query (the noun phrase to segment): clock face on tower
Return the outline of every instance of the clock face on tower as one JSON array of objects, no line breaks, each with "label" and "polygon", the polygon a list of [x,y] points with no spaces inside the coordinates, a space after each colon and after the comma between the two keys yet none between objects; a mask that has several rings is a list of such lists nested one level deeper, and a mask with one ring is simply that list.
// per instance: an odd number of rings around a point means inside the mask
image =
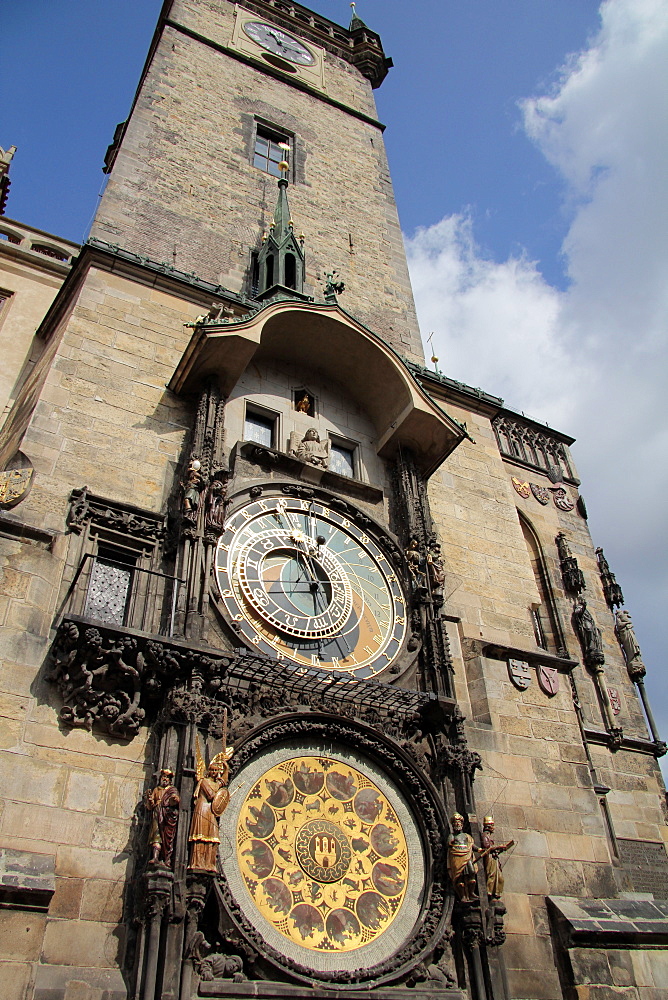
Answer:
[{"label": "clock face on tower", "polygon": [[244,640],[268,655],[303,666],[349,672],[360,678],[372,677],[391,663],[400,652],[406,632],[406,603],[399,580],[377,543],[349,519],[329,507],[325,499],[304,500],[277,495],[246,503],[232,514],[218,543],[215,561],[215,573],[221,599],[231,625]]},{"label": "clock face on tower", "polygon": [[244,24],[243,29],[248,36],[260,46],[273,54],[293,63],[303,65],[312,65],[316,61],[313,55],[301,42],[274,26],[263,22],[251,21]]}]

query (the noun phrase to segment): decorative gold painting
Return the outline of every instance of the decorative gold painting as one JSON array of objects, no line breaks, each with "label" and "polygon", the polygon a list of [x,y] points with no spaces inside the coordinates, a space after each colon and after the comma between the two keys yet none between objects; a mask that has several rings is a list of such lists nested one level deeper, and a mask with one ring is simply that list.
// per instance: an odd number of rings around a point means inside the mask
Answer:
[{"label": "decorative gold painting", "polygon": [[405,835],[396,813],[380,788],[360,771],[335,759],[312,755],[293,758],[270,767],[252,787],[240,809],[236,830],[237,861],[247,890],[259,911],[283,936],[305,948],[321,952],[352,951],[380,937],[391,926],[402,906],[409,877],[409,861]]}]

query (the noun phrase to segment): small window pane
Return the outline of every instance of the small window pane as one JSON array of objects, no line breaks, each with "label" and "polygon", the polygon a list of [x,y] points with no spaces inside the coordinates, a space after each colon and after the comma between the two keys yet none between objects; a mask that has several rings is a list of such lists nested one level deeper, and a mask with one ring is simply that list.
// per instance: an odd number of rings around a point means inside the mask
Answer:
[{"label": "small window pane", "polygon": [[132,577],[132,569],[121,566],[115,565],[102,559],[95,559],[91,573],[84,612],[84,616],[112,624],[121,625],[125,624],[125,614],[129,596]]},{"label": "small window pane", "polygon": [[338,474],[354,478],[354,450],[343,446],[332,443],[330,457],[330,469]]},{"label": "small window pane", "polygon": [[253,412],[247,412],[245,423],[245,431],[244,435],[246,440],[254,441],[267,447],[272,447],[273,443],[273,434],[275,421],[273,418],[264,416]]},{"label": "small window pane", "polygon": [[286,156],[287,151],[279,147],[279,143],[289,143],[289,138],[278,133],[270,132],[258,126],[255,142],[253,162],[254,166],[277,177],[281,177],[278,165]]}]

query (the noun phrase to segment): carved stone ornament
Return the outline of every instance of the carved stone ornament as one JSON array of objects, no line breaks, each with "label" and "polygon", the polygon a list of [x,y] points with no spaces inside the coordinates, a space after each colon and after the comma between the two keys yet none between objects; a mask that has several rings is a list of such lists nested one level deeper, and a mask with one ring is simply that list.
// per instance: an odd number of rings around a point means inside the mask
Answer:
[{"label": "carved stone ornament", "polygon": [[573,625],[581,646],[585,664],[590,668],[600,667],[604,662],[604,657],[601,631],[588,609],[585,600],[579,600],[575,606],[572,617]]},{"label": "carved stone ornament", "polygon": [[559,674],[558,669],[541,664],[537,664],[537,678],[539,686],[544,693],[550,697],[555,696],[559,689]]},{"label": "carved stone ornament", "polygon": [[165,521],[164,516],[127,505],[111,501],[90,493],[87,486],[73,490],[70,496],[70,506],[67,517],[68,528],[74,533],[80,534],[87,522],[139,538],[155,541],[161,539],[165,534]]},{"label": "carved stone ornament", "polygon": [[622,709],[621,698],[619,690],[615,687],[608,687],[608,693],[613,714],[616,716],[620,714]]},{"label": "carved stone ornament", "polygon": [[0,472],[0,510],[6,510],[14,507],[27,497],[33,482],[34,468],[15,468]]},{"label": "carved stone ornament", "polygon": [[531,682],[531,670],[528,662],[516,659],[510,658],[507,662],[509,676],[512,682],[518,690],[526,690],[529,686]]},{"label": "carved stone ornament", "polygon": [[616,613],[615,632],[623,652],[629,675],[634,682],[643,679],[646,673],[646,668],[643,661],[639,644],[636,637],[630,613],[624,609],[619,609]]},{"label": "carved stone ornament", "polygon": [[586,587],[585,577],[579,567],[576,557],[572,555],[568,542],[564,533],[560,532],[555,539],[559,554],[562,576],[565,590],[570,594],[579,595]]},{"label": "carved stone ornament", "polygon": [[92,624],[72,615],[60,625],[47,661],[46,678],[57,686],[64,701],[59,720],[68,727],[95,728],[122,739],[131,739],[142,725],[158,715],[163,722],[195,723],[219,739],[223,731],[225,712],[229,713],[230,740],[236,744],[267,719],[297,709],[305,716],[314,711],[332,711],[345,718],[358,719],[393,738],[426,774],[441,774],[446,766],[471,774],[480,764],[480,756],[468,750],[462,724],[455,720],[453,732],[453,703],[440,701],[436,695],[404,689],[376,681],[358,681],[345,675],[333,682],[331,671],[313,669],[306,671],[269,657],[240,651],[225,654],[211,649],[197,650],[175,640],[158,642],[149,636],[108,625]]},{"label": "carved stone ornament", "polygon": [[531,492],[536,500],[542,505],[548,505],[550,498],[550,491],[545,487],[534,483],[530,483]]},{"label": "carved stone ornament", "polygon": [[211,656],[170,643],[159,643],[146,636],[128,634],[122,630],[100,625],[94,628],[79,620],[66,619],[60,626],[50,652],[45,677],[58,687],[64,702],[59,714],[60,721],[68,727],[92,730],[93,725],[115,737],[131,740],[145,720],[148,706],[153,704],[181,679],[186,679],[196,672],[200,688],[211,695],[218,690],[231,661],[231,657]]},{"label": "carved stone ornament", "polygon": [[596,554],[603,590],[606,602],[611,610],[624,604],[624,600],[623,593],[620,586],[617,582],[614,573],[611,572],[608,562],[601,547],[597,547]]},{"label": "carved stone ornament", "polygon": [[512,477],[512,483],[514,488],[519,495],[527,500],[531,495],[531,491],[530,486],[528,482],[523,482],[515,477]]}]

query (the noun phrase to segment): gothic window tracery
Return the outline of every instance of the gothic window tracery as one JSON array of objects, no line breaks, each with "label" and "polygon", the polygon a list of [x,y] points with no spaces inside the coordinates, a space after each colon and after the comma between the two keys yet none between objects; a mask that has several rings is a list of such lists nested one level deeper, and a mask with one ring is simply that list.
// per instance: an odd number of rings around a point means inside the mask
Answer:
[{"label": "gothic window tracery", "polygon": [[556,466],[566,478],[574,478],[565,444],[549,433],[533,427],[519,418],[512,417],[507,414],[502,414],[494,419],[493,425],[500,452],[505,457],[518,460],[543,472],[547,472]]}]

